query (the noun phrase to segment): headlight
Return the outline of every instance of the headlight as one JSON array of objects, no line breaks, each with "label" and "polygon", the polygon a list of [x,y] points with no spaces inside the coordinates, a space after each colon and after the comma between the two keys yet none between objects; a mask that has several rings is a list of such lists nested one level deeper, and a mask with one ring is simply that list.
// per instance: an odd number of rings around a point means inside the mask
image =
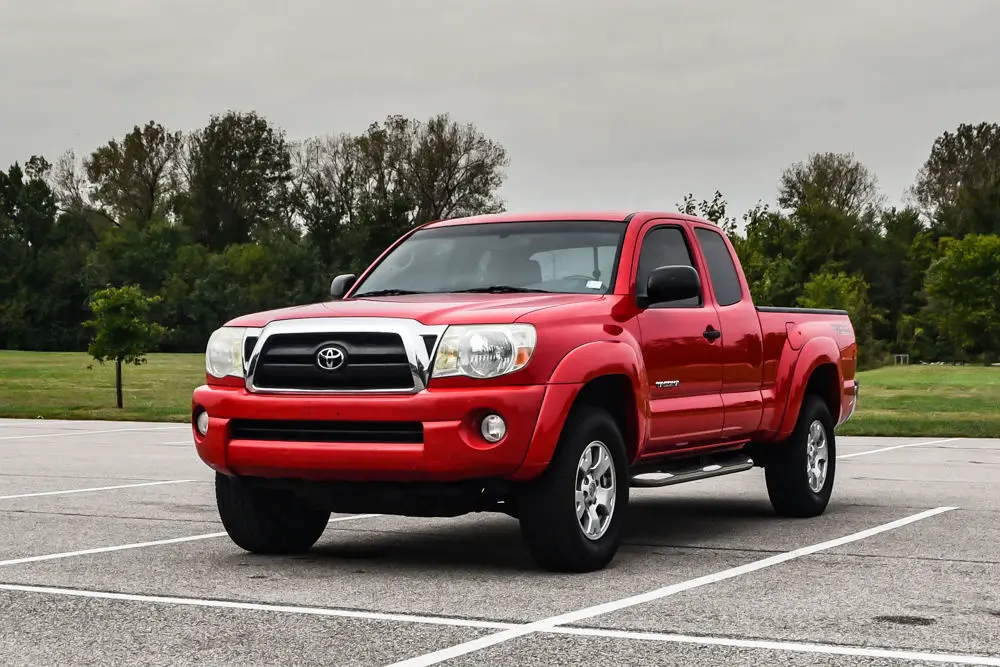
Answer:
[{"label": "headlight", "polygon": [[443,335],[434,360],[432,377],[445,377],[462,375],[475,378],[491,378],[507,374],[523,368],[531,358],[536,342],[536,333],[533,325],[523,324],[450,326]]},{"label": "headlight", "polygon": [[223,327],[212,333],[206,348],[205,364],[207,373],[220,379],[227,376],[244,377],[243,343],[247,329],[240,327]]}]

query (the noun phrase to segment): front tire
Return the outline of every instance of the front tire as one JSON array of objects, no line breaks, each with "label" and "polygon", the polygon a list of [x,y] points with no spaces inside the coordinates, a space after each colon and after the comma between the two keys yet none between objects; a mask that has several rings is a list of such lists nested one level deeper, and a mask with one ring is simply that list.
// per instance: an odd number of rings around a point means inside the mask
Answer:
[{"label": "front tire", "polygon": [[789,438],[770,454],[765,465],[765,479],[770,500],[774,509],[778,515],[789,517],[813,517],[822,514],[829,503],[834,483],[836,464],[836,448],[833,418],[824,400],[813,394],[806,393],[795,428]]},{"label": "front tire", "polygon": [[304,552],[311,548],[324,532],[329,521],[331,512],[318,509],[305,503],[290,492],[252,487],[236,477],[216,473],[215,486],[218,510],[225,530],[236,545],[249,552],[259,554],[291,554]]},{"label": "front tire", "polygon": [[582,573],[602,569],[612,560],[621,542],[629,496],[630,479],[624,438],[616,422],[606,410],[592,406],[571,411],[552,459],[544,472],[524,487],[518,501],[521,533],[533,558],[542,568],[550,571]]}]

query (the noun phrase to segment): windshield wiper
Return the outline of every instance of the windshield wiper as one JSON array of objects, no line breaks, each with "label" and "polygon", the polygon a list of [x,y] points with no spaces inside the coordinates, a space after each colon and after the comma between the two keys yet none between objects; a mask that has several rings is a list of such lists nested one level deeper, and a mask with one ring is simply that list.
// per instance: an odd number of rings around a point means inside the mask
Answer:
[{"label": "windshield wiper", "polygon": [[359,293],[351,296],[352,298],[386,296],[396,296],[403,295],[422,294],[426,292],[398,289],[384,289],[382,290],[378,290]]},{"label": "windshield wiper", "polygon": [[493,286],[471,288],[451,291],[457,293],[549,293],[549,290],[518,287],[507,285],[491,285]]}]

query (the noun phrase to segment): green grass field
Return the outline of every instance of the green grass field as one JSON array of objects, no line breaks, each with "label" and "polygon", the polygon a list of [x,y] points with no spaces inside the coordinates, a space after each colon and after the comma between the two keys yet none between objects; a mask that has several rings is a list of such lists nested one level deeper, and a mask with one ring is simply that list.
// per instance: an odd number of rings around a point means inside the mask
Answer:
[{"label": "green grass field", "polygon": [[1000,438],[1000,367],[966,366],[890,366],[859,373],[860,391],[859,407],[853,418],[839,429],[838,433],[848,435],[971,437]]},{"label": "green grass field", "polygon": [[115,370],[113,362],[102,366],[85,353],[51,353],[0,351],[0,417],[67,419],[92,419],[158,421],[185,421],[189,420],[191,391],[204,381],[204,356],[199,354],[152,354],[144,366],[123,366],[123,409],[115,408]]},{"label": "green grass field", "polygon": [[[147,364],[140,367],[126,366],[123,371],[124,409],[115,409],[114,365],[99,366],[84,353],[39,353],[0,351],[0,417],[164,421],[187,421],[192,389],[204,381],[203,355],[149,355]],[[896,366],[860,373],[861,404],[851,421],[837,431],[844,435],[1000,437],[1000,368],[931,366]]]}]

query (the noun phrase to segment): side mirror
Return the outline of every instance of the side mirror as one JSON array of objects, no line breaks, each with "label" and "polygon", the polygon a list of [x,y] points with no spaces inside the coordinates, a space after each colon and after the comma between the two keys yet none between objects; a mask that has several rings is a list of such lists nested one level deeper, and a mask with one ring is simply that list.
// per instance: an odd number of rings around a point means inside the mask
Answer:
[{"label": "side mirror", "polygon": [[687,299],[699,297],[701,292],[700,278],[696,270],[691,266],[677,265],[657,267],[647,277],[646,296],[645,301],[647,305],[680,301]]},{"label": "side mirror", "polygon": [[356,281],[357,277],[355,274],[340,274],[332,281],[330,289],[330,296],[334,299],[342,299],[345,294],[349,291]]}]

